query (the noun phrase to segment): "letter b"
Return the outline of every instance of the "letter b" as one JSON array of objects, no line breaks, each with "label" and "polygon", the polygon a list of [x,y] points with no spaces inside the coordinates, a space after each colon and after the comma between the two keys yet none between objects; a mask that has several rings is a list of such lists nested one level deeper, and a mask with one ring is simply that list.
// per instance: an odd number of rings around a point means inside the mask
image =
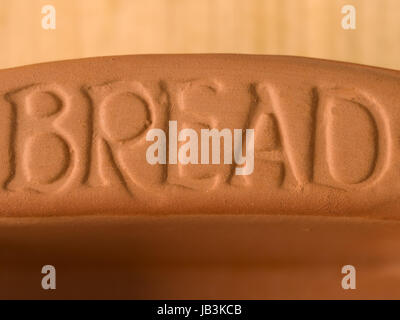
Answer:
[{"label": "letter b", "polygon": [[74,160],[73,144],[70,137],[58,123],[68,105],[68,95],[56,85],[39,84],[14,92],[6,94],[6,98],[12,105],[12,127],[10,143],[11,155],[11,164],[10,175],[5,183],[5,187],[10,191],[29,190],[44,193],[57,191],[66,184],[72,175]]}]

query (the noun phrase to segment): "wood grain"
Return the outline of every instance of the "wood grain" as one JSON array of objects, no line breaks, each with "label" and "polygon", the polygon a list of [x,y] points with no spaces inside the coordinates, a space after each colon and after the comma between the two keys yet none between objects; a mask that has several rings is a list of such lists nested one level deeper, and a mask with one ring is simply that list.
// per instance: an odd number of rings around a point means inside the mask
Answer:
[{"label": "wood grain", "polygon": [[[400,26],[397,13],[400,8],[400,2],[396,0],[252,0],[245,1],[237,0],[90,0],[1,0],[0,5],[0,37],[2,42],[0,56],[0,68],[4,68],[40,62],[94,56],[148,53],[200,53],[209,52],[298,55],[346,61],[398,69],[400,65],[398,55],[400,48],[399,38]],[[51,32],[41,29],[41,7],[46,4],[55,5],[57,12],[57,29]],[[346,4],[353,4],[357,9],[357,30],[342,30],[340,23],[342,18],[341,7]]]}]

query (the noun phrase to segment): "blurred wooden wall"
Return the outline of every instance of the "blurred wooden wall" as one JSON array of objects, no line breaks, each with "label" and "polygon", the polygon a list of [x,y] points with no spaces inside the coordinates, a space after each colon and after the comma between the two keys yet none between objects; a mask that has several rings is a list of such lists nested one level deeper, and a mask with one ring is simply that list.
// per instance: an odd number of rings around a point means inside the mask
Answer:
[{"label": "blurred wooden wall", "polygon": [[[9,67],[46,61],[94,56],[145,53],[185,53],[218,52],[297,55],[348,61],[400,69],[400,0],[45,0],[0,0],[0,68]],[[57,12],[57,28],[53,31],[44,31],[41,26],[41,7],[46,4],[55,5]],[[346,4],[353,4],[357,9],[357,30],[346,30],[341,29],[341,7]]]}]

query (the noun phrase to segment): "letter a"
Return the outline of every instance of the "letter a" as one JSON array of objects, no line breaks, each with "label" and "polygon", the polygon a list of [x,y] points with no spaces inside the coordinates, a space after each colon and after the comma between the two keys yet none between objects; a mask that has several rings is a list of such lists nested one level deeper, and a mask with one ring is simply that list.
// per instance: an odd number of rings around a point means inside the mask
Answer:
[{"label": "letter a", "polygon": [[342,267],[342,274],[346,274],[347,275],[343,277],[341,285],[344,290],[352,289],[356,289],[356,270],[354,266],[350,265],[346,265]]},{"label": "letter a", "polygon": [[46,274],[42,279],[41,285],[44,290],[50,290],[48,289],[55,290],[56,288],[56,270],[54,266],[50,265],[44,265],[41,272],[42,274]]},{"label": "letter a", "polygon": [[356,10],[354,6],[352,5],[345,5],[344,7],[343,5],[341,12],[342,14],[346,14],[342,19],[341,24],[343,29],[347,30],[352,29],[352,30],[356,29]]},{"label": "letter a", "polygon": [[50,5],[46,5],[42,7],[41,13],[46,15],[42,18],[42,28],[46,30],[53,29],[51,30],[55,30],[56,28],[56,10],[54,6]]}]

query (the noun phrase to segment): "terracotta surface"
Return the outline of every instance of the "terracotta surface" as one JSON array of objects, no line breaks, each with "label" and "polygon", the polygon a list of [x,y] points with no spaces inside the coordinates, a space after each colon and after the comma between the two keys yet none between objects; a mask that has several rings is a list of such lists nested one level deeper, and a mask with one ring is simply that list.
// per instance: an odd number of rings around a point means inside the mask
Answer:
[{"label": "terracotta surface", "polygon": [[[141,298],[391,298],[400,297],[399,260],[399,155],[398,134],[400,121],[398,72],[376,68],[318,60],[271,56],[210,55],[109,57],[44,64],[0,71],[0,152],[2,190],[0,194],[0,284],[2,297]],[[146,132],[154,128],[167,129],[168,120],[176,120],[180,128],[255,129],[255,171],[247,176],[234,175],[235,165],[150,165],[146,160],[146,151],[150,144],[145,138]],[[57,267],[57,291],[51,292],[40,290],[40,267],[51,263]],[[347,263],[358,269],[358,289],[350,292],[341,289],[341,267]]]},{"label": "terracotta surface", "polygon": [[[0,227],[0,288],[0,298],[79,299],[83,298],[116,299],[325,299],[387,299],[400,298],[400,255],[399,251],[400,223],[361,219],[284,216],[199,216],[141,217],[32,218],[24,219],[2,220]],[[41,288],[41,267],[50,263],[56,267],[57,289],[53,291],[46,291]],[[356,269],[357,290],[342,290],[342,266],[352,264]]]}]

